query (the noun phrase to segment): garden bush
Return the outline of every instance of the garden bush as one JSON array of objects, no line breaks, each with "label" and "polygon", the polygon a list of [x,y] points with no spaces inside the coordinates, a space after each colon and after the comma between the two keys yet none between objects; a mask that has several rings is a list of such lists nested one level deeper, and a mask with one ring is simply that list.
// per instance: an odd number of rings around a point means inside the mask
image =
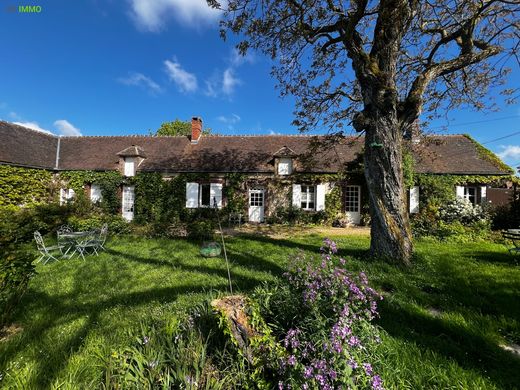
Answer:
[{"label": "garden bush", "polygon": [[488,219],[488,215],[484,211],[480,205],[473,205],[468,199],[457,198],[449,202],[439,208],[439,219],[448,223],[456,221],[460,222],[463,225],[470,225],[470,224]]},{"label": "garden bush", "polygon": [[267,288],[258,289],[254,295],[260,306],[260,310],[267,323],[272,324],[273,333],[284,347],[286,353],[278,360],[278,388],[323,389],[368,388],[378,389],[382,388],[382,380],[375,372],[369,360],[374,344],[378,342],[378,331],[370,322],[377,314],[377,300],[381,299],[380,295],[368,285],[368,281],[365,274],[353,275],[345,270],[346,260],[337,257],[336,243],[325,239],[320,262],[317,266],[314,260],[300,254],[290,263],[288,271],[284,275],[287,283],[281,283],[273,289]]},{"label": "garden bush", "polygon": [[68,218],[73,212],[72,206],[62,206],[53,203],[45,205],[38,205],[33,207],[21,208],[3,208],[0,211],[0,246],[10,244],[27,242],[33,240],[33,233],[37,230],[44,234],[54,231],[60,226],[66,223]]},{"label": "garden bush", "polygon": [[488,240],[491,234],[491,222],[488,213],[478,205],[473,205],[467,200],[458,198],[448,202],[443,207],[437,207],[430,204],[423,208],[420,213],[411,216],[412,231],[415,237],[434,237],[438,239],[462,242],[469,242],[483,239]]},{"label": "garden bush", "polygon": [[24,249],[15,249],[14,246],[0,246],[0,329],[7,324],[16,306],[19,302],[27,288],[29,281],[35,272],[32,263],[35,258],[34,254]]},{"label": "garden bush", "polygon": [[73,215],[68,218],[67,223],[69,225],[76,231],[91,231],[99,229],[106,223],[108,224],[108,230],[109,234],[126,234],[130,232],[130,224],[125,219],[118,215],[109,215],[99,214],[97,215],[92,215],[84,217],[80,217]]}]

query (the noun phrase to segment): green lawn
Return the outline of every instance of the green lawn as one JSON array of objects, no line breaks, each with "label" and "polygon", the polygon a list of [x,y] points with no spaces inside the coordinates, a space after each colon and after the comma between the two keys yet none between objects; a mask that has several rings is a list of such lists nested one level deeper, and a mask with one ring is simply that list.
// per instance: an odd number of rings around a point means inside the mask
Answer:
[{"label": "green lawn", "polygon": [[[204,259],[199,256],[197,244],[181,240],[153,240],[125,237],[109,241],[107,252],[84,261],[77,258],[37,267],[38,275],[33,279],[14,320],[22,330],[0,343],[0,386],[7,388],[99,388],[102,382],[103,359],[129,342],[142,323],[167,318],[176,310],[201,301],[212,290],[224,291],[227,286],[227,271],[223,259]],[[416,244],[417,256],[410,270],[362,258],[369,244],[368,237],[361,235],[335,237],[343,254],[352,258],[347,264],[351,270],[364,270],[375,287],[384,292],[379,324],[384,330],[376,365],[388,388],[470,388],[518,388],[520,381],[520,358],[501,348],[500,344],[520,344],[520,267],[506,251],[504,245],[483,243],[455,244],[421,241]],[[263,281],[273,280],[281,275],[287,258],[298,249],[317,253],[321,242],[321,233],[288,238],[271,238],[260,236],[228,237],[228,251],[232,264],[232,277],[235,290],[246,292]]]}]

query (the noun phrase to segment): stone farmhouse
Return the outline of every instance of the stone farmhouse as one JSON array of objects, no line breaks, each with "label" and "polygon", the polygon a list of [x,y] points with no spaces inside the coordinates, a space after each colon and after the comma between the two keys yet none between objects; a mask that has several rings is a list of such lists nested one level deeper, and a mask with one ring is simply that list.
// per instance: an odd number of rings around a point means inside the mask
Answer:
[{"label": "stone farmhouse", "polygon": [[[8,122],[0,121],[0,164],[52,171],[58,178],[61,171],[118,171],[124,176],[130,178],[140,172],[159,172],[166,180],[180,174],[189,173],[194,177],[201,176],[186,183],[185,208],[225,207],[227,202],[225,190],[228,173],[246,174],[243,186],[244,195],[247,199],[243,214],[249,222],[262,222],[278,207],[297,207],[311,214],[326,210],[326,196],[335,188],[341,190],[341,211],[353,224],[360,224],[362,216],[362,205],[367,198],[361,166],[364,138],[352,136],[334,140],[327,136],[296,136],[280,135],[258,136],[207,136],[202,134],[202,119],[194,117],[191,136],[97,136],[61,137],[25,128]],[[412,140],[412,145],[415,173],[434,175],[459,175],[466,180],[453,188],[455,194],[477,204],[490,202],[491,182],[498,177],[511,177],[511,171],[497,158],[467,135],[433,135]],[[130,180],[128,185],[122,184],[120,194],[122,216],[130,221],[134,216],[134,188]],[[421,206],[421,188],[415,185],[408,189],[408,208],[411,214],[418,212]],[[85,192],[92,201],[100,200],[101,191],[97,183],[85,183]],[[61,201],[74,197],[74,191],[63,184],[60,194]]]}]

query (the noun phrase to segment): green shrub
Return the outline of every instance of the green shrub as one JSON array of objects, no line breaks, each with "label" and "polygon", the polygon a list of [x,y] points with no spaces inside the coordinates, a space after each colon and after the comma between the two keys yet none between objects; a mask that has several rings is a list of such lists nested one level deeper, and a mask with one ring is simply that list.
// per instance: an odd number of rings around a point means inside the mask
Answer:
[{"label": "green shrub", "polygon": [[210,219],[206,220],[201,219],[187,224],[187,231],[188,237],[192,239],[203,240],[213,240],[214,238],[216,226],[215,222]]},{"label": "green shrub", "polygon": [[0,213],[0,246],[16,243],[27,242],[33,240],[33,234],[36,230],[40,231],[43,235],[54,231],[60,226],[66,223],[73,210],[71,206],[62,206],[52,203],[53,204],[41,205],[21,209],[19,208],[3,208]]},{"label": "green shrub", "polygon": [[108,223],[108,228],[109,234],[126,234],[130,232],[130,224],[124,219],[120,216],[108,215],[91,215],[93,216],[83,217],[72,216],[68,218],[67,223],[69,225],[76,231],[89,231],[96,230],[101,228],[103,224]]},{"label": "green shrub", "polygon": [[13,312],[26,290],[30,279],[35,273],[33,264],[32,263],[35,258],[33,253],[24,249],[14,249],[13,246],[0,248],[0,328],[7,324]]}]

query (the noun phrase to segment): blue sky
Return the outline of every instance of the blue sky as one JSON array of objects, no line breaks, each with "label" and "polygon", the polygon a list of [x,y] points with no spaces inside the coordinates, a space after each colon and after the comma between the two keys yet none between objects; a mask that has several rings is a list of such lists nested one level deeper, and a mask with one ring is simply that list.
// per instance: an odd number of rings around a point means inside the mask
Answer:
[{"label": "blue sky", "polygon": [[[43,0],[30,3],[43,7],[39,14],[8,13],[7,7],[18,3],[6,0],[0,4],[0,29],[2,56],[0,63],[0,118],[60,134],[106,135],[145,134],[158,128],[162,122],[177,118],[187,120],[196,115],[204,118],[204,125],[222,134],[248,134],[297,133],[291,125],[294,102],[290,97],[281,101],[270,74],[270,61],[258,53],[244,58],[235,55],[233,38],[224,43],[219,35],[216,11],[209,9],[203,0]],[[448,116],[449,122],[443,119],[431,124],[433,131],[444,133],[469,133],[481,142],[493,141],[485,145],[501,155],[508,164],[520,165],[520,104],[501,107],[499,112],[483,113],[465,110],[453,111]],[[511,86],[520,86],[520,71],[517,65],[508,81]],[[515,132],[519,134],[496,141]]]}]

